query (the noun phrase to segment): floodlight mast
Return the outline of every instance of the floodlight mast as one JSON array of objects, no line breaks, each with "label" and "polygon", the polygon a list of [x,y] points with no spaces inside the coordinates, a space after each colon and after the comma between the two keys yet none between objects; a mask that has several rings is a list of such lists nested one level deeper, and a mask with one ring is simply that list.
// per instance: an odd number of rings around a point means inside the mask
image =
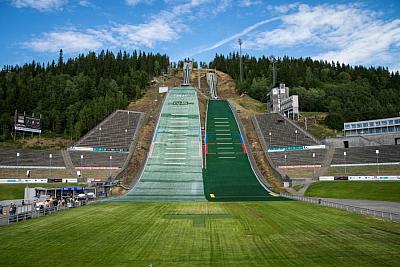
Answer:
[{"label": "floodlight mast", "polygon": [[271,61],[273,69],[272,70],[273,72],[272,75],[273,73],[272,77],[273,75],[272,87],[274,87],[276,83],[276,71],[275,67],[276,59],[272,54],[270,57],[269,55],[269,60]]},{"label": "floodlight mast", "polygon": [[239,51],[240,61],[240,82],[242,85],[243,79],[243,74],[242,59],[242,45],[243,43],[241,39],[239,37],[238,41],[240,49]]}]

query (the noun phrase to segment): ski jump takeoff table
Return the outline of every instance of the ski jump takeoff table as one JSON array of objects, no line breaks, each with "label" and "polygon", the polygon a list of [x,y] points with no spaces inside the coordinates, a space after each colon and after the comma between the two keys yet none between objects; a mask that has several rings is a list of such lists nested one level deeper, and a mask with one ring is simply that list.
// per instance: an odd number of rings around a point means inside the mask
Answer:
[{"label": "ski jump takeoff table", "polygon": [[247,156],[247,152],[238,126],[233,113],[227,101],[223,100],[209,100],[208,104],[207,113],[205,144],[205,160],[204,179],[206,198],[210,201],[237,201],[260,200],[281,200],[281,198],[271,195],[260,183],[254,173]]},{"label": "ski jump takeoff table", "polygon": [[125,200],[140,201],[206,201],[204,194],[202,174],[202,148],[199,109],[197,94],[193,87],[180,87],[176,88],[172,88],[167,94],[153,138],[147,160],[142,174],[138,182],[130,192],[125,196]]}]

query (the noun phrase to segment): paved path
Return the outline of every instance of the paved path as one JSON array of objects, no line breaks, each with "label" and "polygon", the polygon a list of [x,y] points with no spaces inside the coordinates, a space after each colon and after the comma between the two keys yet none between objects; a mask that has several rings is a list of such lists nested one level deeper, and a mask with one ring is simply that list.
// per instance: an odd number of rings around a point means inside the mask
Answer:
[{"label": "paved path", "polygon": [[340,199],[324,198],[320,198],[322,199],[333,202],[362,208],[367,208],[372,210],[388,212],[400,214],[400,203],[396,202],[381,201],[363,200]]}]

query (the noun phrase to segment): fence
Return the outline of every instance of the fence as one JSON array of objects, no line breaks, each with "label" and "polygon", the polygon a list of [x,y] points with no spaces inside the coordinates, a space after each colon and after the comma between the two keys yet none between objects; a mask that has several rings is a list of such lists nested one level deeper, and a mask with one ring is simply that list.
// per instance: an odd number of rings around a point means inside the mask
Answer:
[{"label": "fence", "polygon": [[348,205],[334,202],[322,199],[300,196],[292,195],[284,193],[280,193],[281,196],[291,199],[296,200],[312,203],[334,208],[339,209],[345,210],[349,212],[357,213],[390,220],[400,222],[400,214],[384,211],[365,208]]},{"label": "fence", "polygon": [[[68,209],[97,203],[105,201],[101,199],[99,200],[90,200],[92,201],[86,200],[78,203],[80,204],[75,204],[71,202],[66,204],[65,206],[55,206],[49,207],[37,208],[32,205],[21,206],[17,208],[17,214],[11,215],[0,215],[0,226],[23,221],[44,216]],[[5,208],[7,207],[2,207]]]}]

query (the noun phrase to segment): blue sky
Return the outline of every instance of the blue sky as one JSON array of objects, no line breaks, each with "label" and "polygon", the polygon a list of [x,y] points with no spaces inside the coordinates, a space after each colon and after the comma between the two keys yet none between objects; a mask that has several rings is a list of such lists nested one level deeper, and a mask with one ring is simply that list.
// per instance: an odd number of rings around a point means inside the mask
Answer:
[{"label": "blue sky", "polygon": [[292,2],[288,1],[212,0],[166,0],[162,1],[146,0],[0,0],[0,22],[2,30],[0,36],[0,65],[11,64],[21,64],[35,60],[41,62],[57,59],[60,47],[64,50],[64,57],[69,57],[89,51],[99,51],[103,49],[131,51],[135,49],[151,52],[167,53],[173,61],[189,57],[209,62],[217,52],[225,54],[238,50],[237,39],[242,38],[244,52],[256,56],[265,55],[305,57],[338,61],[354,65],[376,66],[381,65],[393,70],[400,70],[400,4],[399,0],[373,1],[306,1]]}]

